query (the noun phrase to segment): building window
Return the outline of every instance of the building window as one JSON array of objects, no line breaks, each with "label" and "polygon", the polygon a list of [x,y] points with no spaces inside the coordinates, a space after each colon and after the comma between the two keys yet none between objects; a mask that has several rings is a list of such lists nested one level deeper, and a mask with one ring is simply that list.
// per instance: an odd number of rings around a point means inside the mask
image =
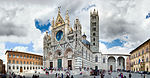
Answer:
[{"label": "building window", "polygon": [[33,56],[30,56],[30,60],[32,57]]},{"label": "building window", "polygon": [[33,59],[34,61],[34,56]]},{"label": "building window", "polygon": [[22,58],[22,55],[20,55],[20,58]]},{"label": "building window", "polygon": [[18,65],[18,60],[17,63]]},{"label": "building window", "polygon": [[37,66],[37,61],[36,64]]},{"label": "building window", "polygon": [[18,69],[19,69],[18,65],[17,68]]},{"label": "building window", "polygon": [[148,62],[148,56],[146,59],[146,62]]},{"label": "building window", "polygon": [[34,66],[34,61],[33,64]]},{"label": "building window", "polygon": [[92,44],[95,45],[95,43]]},{"label": "building window", "polygon": [[26,57],[29,58],[29,56]]},{"label": "building window", "polygon": [[138,63],[140,64],[140,58]]},{"label": "building window", "polygon": [[25,65],[25,60],[24,63]]},{"label": "building window", "polygon": [[24,54],[24,60],[26,58]]},{"label": "building window", "polygon": [[98,56],[96,54],[95,58],[95,62],[98,62]]},{"label": "building window", "polygon": [[22,64],[22,61],[20,61],[20,64]]},{"label": "building window", "polygon": [[18,55],[15,57],[19,58],[19,55]]},{"label": "building window", "polygon": [[105,58],[103,58],[103,63],[105,63]]},{"label": "building window", "polygon": [[13,58],[15,58],[15,55],[13,53]]},{"label": "building window", "polygon": [[144,48],[142,51],[142,56],[144,53]]},{"label": "building window", "polygon": [[9,69],[11,69],[11,66],[9,66]]},{"label": "building window", "polygon": [[93,37],[94,36],[97,34],[93,33]]},{"label": "building window", "polygon": [[13,60],[13,64],[15,64],[15,60]]},{"label": "building window", "polygon": [[27,71],[29,68],[30,67],[27,67]]},{"label": "building window", "polygon": [[11,64],[11,60],[9,60],[9,64]]},{"label": "building window", "polygon": [[24,71],[26,68],[27,67],[24,67]]},{"label": "building window", "polygon": [[15,69],[15,66],[13,66],[13,69]]},{"label": "building window", "polygon": [[27,63],[28,65],[28,60]]},{"label": "building window", "polygon": [[40,69],[40,67],[37,68]]},{"label": "building window", "polygon": [[95,38],[93,38],[93,41],[95,41]]},{"label": "building window", "polygon": [[30,67],[30,70],[32,70],[32,67]]},{"label": "building window", "polygon": [[11,54],[9,54],[9,59],[11,56]]},{"label": "building window", "polygon": [[94,22],[93,21],[92,26],[96,26],[96,22]]},{"label": "building window", "polygon": [[15,66],[13,66],[13,69],[15,69]]},{"label": "building window", "polygon": [[149,48],[148,50],[148,46],[146,49],[146,52],[148,52]]},{"label": "building window", "polygon": [[140,57],[140,53],[139,51],[139,55]]},{"label": "building window", "polygon": [[36,59],[37,61],[37,56]]},{"label": "building window", "polygon": [[96,31],[96,28],[93,28],[93,31]]}]

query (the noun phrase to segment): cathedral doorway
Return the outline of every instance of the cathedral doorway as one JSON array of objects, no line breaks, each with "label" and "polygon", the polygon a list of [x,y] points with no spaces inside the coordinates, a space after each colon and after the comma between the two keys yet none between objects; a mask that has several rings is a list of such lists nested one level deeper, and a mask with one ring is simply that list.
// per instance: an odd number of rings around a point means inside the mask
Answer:
[{"label": "cathedral doorway", "polygon": [[68,69],[72,70],[72,60],[68,60]]},{"label": "cathedral doorway", "polygon": [[20,68],[20,72],[23,72],[23,70],[21,66]]},{"label": "cathedral doorway", "polygon": [[112,71],[113,67],[114,66],[110,65],[110,71]]},{"label": "cathedral doorway", "polygon": [[50,69],[54,68],[53,67],[53,62],[50,62]]},{"label": "cathedral doorway", "polygon": [[58,59],[58,69],[61,69],[62,67],[62,59]]}]

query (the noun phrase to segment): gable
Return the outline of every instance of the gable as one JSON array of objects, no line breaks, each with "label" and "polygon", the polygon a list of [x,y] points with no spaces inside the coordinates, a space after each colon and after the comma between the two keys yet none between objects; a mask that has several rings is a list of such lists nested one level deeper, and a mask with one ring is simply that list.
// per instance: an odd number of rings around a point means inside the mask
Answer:
[{"label": "gable", "polygon": [[65,23],[63,19],[60,14],[60,12],[58,15],[55,23],[55,27],[61,26],[61,25],[65,24]]}]

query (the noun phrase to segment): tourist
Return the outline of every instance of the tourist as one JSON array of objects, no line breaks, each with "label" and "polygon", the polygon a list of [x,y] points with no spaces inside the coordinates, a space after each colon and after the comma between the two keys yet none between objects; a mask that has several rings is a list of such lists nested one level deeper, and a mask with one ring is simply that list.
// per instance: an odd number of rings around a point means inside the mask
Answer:
[{"label": "tourist", "polygon": [[66,78],[70,78],[68,74],[66,77]]},{"label": "tourist", "polygon": [[61,78],[63,78],[63,72],[61,75]]},{"label": "tourist", "polygon": [[121,73],[121,78],[123,78],[123,73]]},{"label": "tourist", "polygon": [[72,74],[71,77],[72,78],[74,78]]},{"label": "tourist", "polygon": [[132,76],[130,72],[129,74],[129,78],[132,78],[130,77]]},{"label": "tourist", "polygon": [[57,74],[56,72],[55,77],[57,78]]}]

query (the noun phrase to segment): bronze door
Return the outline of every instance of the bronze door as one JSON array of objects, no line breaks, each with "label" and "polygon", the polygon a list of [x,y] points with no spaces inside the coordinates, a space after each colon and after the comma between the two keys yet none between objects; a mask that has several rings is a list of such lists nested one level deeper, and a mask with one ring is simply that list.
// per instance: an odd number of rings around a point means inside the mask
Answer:
[{"label": "bronze door", "polygon": [[72,70],[72,60],[68,60],[68,69]]}]

